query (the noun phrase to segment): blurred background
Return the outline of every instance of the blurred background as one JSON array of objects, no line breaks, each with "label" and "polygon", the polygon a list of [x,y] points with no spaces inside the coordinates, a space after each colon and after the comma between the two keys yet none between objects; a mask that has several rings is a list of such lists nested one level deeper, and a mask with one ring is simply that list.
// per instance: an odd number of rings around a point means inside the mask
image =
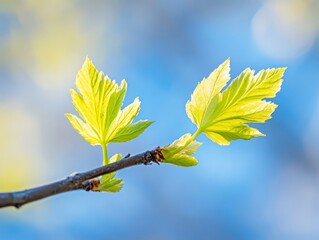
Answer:
[{"label": "blurred background", "polygon": [[102,193],[71,192],[27,205],[18,210],[10,208],[0,210],[0,239],[137,239],[141,240],[218,239],[281,239],[319,239],[319,80],[319,0],[248,0],[238,1],[204,0],[170,1],[166,0],[108,1],[61,0],[51,1],[2,1],[0,8],[0,191],[10,191],[29,188],[63,178],[75,171],[81,172],[101,165],[101,151],[99,147],[92,147],[79,136],[63,115],[68,112],[75,113],[68,90],[73,87],[76,74],[88,54],[99,70],[119,81],[125,78],[129,84],[125,106],[138,95],[143,103],[138,119],[149,119],[157,121],[140,137],[131,142],[110,145],[110,153],[133,154],[167,144],[187,132],[193,132],[196,128],[186,116],[185,105],[197,83],[227,58],[231,57],[231,74],[233,78],[247,67],[259,70],[263,68],[288,66],[283,87],[275,101],[279,106],[269,122],[256,126],[268,136],[247,141],[237,141],[226,147],[216,145],[203,136],[198,137],[204,144],[196,155],[200,162],[195,168],[184,168],[168,165],[140,166],[120,171],[118,175],[126,182],[121,192],[116,194]]}]

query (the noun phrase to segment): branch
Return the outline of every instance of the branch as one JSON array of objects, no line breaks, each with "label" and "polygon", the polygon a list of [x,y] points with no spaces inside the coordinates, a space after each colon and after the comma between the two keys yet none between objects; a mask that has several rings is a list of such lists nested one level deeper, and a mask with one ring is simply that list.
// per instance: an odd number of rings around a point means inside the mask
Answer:
[{"label": "branch", "polygon": [[72,175],[62,180],[49,184],[27,190],[14,192],[0,193],[0,208],[12,206],[18,208],[25,204],[48,197],[61,193],[76,190],[84,190],[89,191],[93,188],[90,180],[97,177],[128,167],[136,165],[143,164],[147,165],[153,162],[157,163],[163,158],[160,151],[160,147],[156,149],[151,151],[147,151],[143,153],[130,157],[126,157],[119,161],[85,172]]}]

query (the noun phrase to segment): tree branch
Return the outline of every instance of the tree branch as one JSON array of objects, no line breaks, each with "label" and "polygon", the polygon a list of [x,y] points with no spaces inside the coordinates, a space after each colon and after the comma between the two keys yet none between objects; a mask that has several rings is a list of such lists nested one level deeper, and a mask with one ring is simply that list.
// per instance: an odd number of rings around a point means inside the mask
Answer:
[{"label": "tree branch", "polygon": [[163,157],[160,152],[159,148],[151,151],[147,151],[143,153],[130,157],[126,157],[119,161],[85,172],[72,175],[62,180],[53,183],[30,189],[21,191],[14,192],[0,193],[0,208],[12,206],[18,208],[25,204],[38,200],[61,193],[76,190],[84,190],[88,191],[92,189],[90,182],[91,179],[128,167],[136,165],[143,164],[147,165],[153,162],[158,163]]}]

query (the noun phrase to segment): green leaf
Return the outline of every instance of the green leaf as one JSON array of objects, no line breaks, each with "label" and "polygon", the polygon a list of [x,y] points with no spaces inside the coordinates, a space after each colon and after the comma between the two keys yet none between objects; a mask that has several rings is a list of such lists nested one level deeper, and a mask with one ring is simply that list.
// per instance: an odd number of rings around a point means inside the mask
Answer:
[{"label": "green leaf", "polygon": [[193,140],[194,137],[189,133],[187,133],[172,143],[163,147],[162,149],[162,153],[164,157],[163,163],[164,162],[174,164],[180,166],[192,166],[197,165],[198,162],[196,158],[195,158],[190,155],[193,155],[201,145],[202,143]]},{"label": "green leaf", "polygon": [[[245,123],[261,123],[271,118],[271,115],[278,105],[262,99],[273,98],[280,89],[283,80],[282,78],[286,68],[282,68],[262,70],[255,75],[253,70],[247,69],[242,72],[238,77],[234,79],[228,87],[222,93],[221,91],[229,79],[229,59],[225,62],[218,67],[209,77],[198,84],[190,100],[186,105],[186,110],[189,117],[197,126],[199,132],[205,133],[208,138],[221,145],[229,145],[231,140],[242,139],[248,140],[254,137],[266,136],[256,129],[249,126]],[[202,96],[199,92],[203,91]]]},{"label": "green leaf", "polygon": [[[133,103],[128,106],[123,110],[121,110],[127,87],[126,81],[124,79],[119,86],[115,81],[111,81],[103,72],[99,72],[88,57],[77,75],[75,84],[78,92],[72,89],[70,91],[75,109],[79,114],[82,119],[79,118],[71,114],[66,114],[67,117],[72,125],[84,139],[93,145],[105,145],[113,141],[114,138],[117,142],[121,142],[123,138],[126,141],[133,139],[143,132],[153,121],[144,120],[144,125],[143,126],[131,124],[133,120],[137,115],[140,109],[140,102],[138,98],[135,99]],[[141,128],[141,130],[137,130],[136,127]],[[126,137],[122,137],[124,134]],[[130,130],[132,134],[129,133]]]},{"label": "green leaf", "polygon": [[109,160],[109,164],[119,161],[122,157],[122,154],[114,154]]},{"label": "green leaf", "polygon": [[66,116],[69,120],[71,124],[78,132],[84,139],[93,145],[95,145],[99,144],[99,140],[97,135],[95,131],[92,129],[90,125],[84,122],[76,116],[71,114],[65,114]]},{"label": "green leaf", "polygon": [[194,157],[184,154],[175,154],[173,155],[167,159],[164,160],[164,162],[169,163],[180,166],[188,167],[190,166],[194,166],[198,164],[198,160]]},{"label": "green leaf", "polygon": [[[124,181],[122,181],[122,179],[115,178],[116,173],[114,172],[107,174],[102,176],[100,182],[98,189],[99,191],[110,192],[119,192],[123,186],[124,185]],[[118,161],[122,158],[122,155],[120,154],[115,154],[109,159],[109,163],[112,163]]]},{"label": "green leaf", "polygon": [[111,173],[106,175],[108,175],[108,177],[106,178],[102,179],[102,180],[98,188],[99,191],[110,192],[119,192],[122,188],[124,184],[124,180],[123,182],[122,179],[115,178],[115,173]]},{"label": "green leaf", "polygon": [[113,142],[124,142],[129,141],[137,137],[142,133],[144,132],[146,128],[150,126],[154,121],[140,120],[142,121],[139,121],[130,125],[126,126],[119,130],[115,136],[110,140]]},{"label": "green leaf", "polygon": [[198,126],[201,125],[203,116],[205,116],[206,112],[209,111],[209,105],[212,100],[222,89],[227,83],[230,79],[230,73],[229,75],[230,67],[230,60],[228,59],[211,73],[208,78],[204,78],[197,86],[194,91],[191,97],[191,100],[187,102],[186,107],[186,111],[188,116],[194,124]]}]

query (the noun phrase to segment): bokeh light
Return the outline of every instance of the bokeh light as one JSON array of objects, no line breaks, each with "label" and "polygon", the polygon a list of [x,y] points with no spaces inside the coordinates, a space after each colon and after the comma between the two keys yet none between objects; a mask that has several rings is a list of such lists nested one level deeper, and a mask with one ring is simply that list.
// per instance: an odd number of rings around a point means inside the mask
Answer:
[{"label": "bokeh light", "polygon": [[267,0],[256,14],[252,22],[252,32],[257,44],[264,53],[272,57],[287,60],[299,57],[308,52],[314,45],[318,31],[317,13],[319,9],[319,6],[316,1],[290,0]]}]

